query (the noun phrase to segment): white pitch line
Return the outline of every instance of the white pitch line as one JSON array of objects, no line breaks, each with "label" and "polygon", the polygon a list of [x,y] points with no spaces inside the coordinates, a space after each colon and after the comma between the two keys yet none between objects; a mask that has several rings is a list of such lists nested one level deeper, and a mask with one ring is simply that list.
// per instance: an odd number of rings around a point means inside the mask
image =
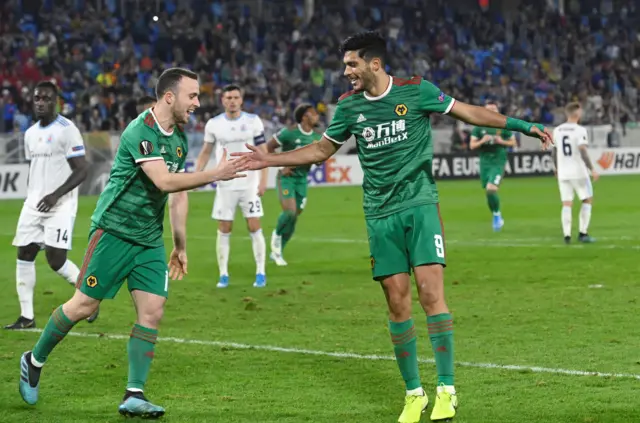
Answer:
[{"label": "white pitch line", "polygon": [[[395,361],[395,357],[373,354],[362,354],[346,352],[333,352],[266,345],[254,345],[231,342],[188,339],[169,337],[161,337],[157,341],[181,344],[187,344],[229,348],[239,350],[251,350],[319,356],[374,361]],[[492,363],[460,362],[455,362],[458,366],[475,368],[505,370],[522,372],[543,373],[574,376],[592,376],[604,378],[629,378],[640,380],[640,375],[627,373],[590,372],[590,371],[518,365],[507,365]],[[69,336],[88,338],[102,338],[116,340],[128,340],[130,335],[114,334],[98,334],[79,332],[68,332]],[[419,359],[419,362],[424,363],[435,364],[435,359]],[[41,333],[43,329],[31,329],[23,331],[28,332]]]},{"label": "white pitch line", "polygon": [[[578,248],[595,249],[640,249],[640,245],[602,244],[592,244],[588,246],[576,243],[572,245],[568,246],[561,242],[549,243],[533,243],[529,242],[525,239],[506,239],[502,240],[498,239],[490,240],[485,240],[470,241],[454,240],[446,240],[446,244],[451,244],[463,247],[518,248],[539,248],[562,249]],[[369,242],[365,239],[352,239],[330,238],[308,238],[302,237],[295,240],[299,242],[337,244],[366,244]],[[240,237],[249,241],[250,237]]]},{"label": "white pitch line", "polygon": [[[541,248],[558,249],[575,248],[602,249],[625,249],[640,250],[640,245],[632,245],[595,243],[588,246],[575,242],[571,246],[566,246],[562,241],[557,238],[511,238],[496,239],[477,239],[473,241],[450,239],[446,240],[446,244],[451,244],[462,247],[517,248]],[[296,242],[336,244],[368,244],[368,240],[364,237],[360,239],[334,238],[296,237]],[[636,238],[625,236],[619,237],[603,237],[597,238],[603,241],[635,241]],[[188,239],[213,241],[215,238],[213,234],[209,236],[203,235],[188,235]],[[87,235],[81,234],[74,234],[73,238],[79,239],[80,238],[87,240]],[[15,234],[1,233],[0,236],[13,237]],[[244,236],[240,236],[236,239],[246,240],[250,240],[250,237]],[[163,238],[168,239],[172,238],[171,234],[166,234]],[[542,243],[545,241],[549,243]]]}]

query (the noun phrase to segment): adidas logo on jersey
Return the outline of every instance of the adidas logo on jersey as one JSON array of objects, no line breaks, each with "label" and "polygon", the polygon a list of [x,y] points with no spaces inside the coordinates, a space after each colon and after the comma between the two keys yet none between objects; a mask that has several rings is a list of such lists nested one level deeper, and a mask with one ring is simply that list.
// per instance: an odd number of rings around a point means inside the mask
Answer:
[{"label": "adidas logo on jersey", "polygon": [[357,120],[357,123],[359,123],[363,122],[367,120],[364,116],[363,114],[360,114]]}]

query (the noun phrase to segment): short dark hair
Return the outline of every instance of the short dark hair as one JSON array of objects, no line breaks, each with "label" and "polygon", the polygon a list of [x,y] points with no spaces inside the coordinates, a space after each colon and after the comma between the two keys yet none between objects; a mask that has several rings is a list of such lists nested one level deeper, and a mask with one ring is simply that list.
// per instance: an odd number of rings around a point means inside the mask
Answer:
[{"label": "short dark hair", "polygon": [[384,66],[386,59],[387,50],[386,47],[387,44],[385,39],[378,31],[367,31],[358,33],[347,38],[341,43],[340,52],[343,54],[349,51],[357,51],[359,56],[368,62],[374,58],[379,58]]},{"label": "short dark hair", "polygon": [[222,93],[224,94],[228,92],[235,91],[239,91],[242,96],[243,92],[243,91],[239,85],[235,84],[228,84],[222,88]]},{"label": "short dark hair", "polygon": [[294,113],[294,118],[295,120],[298,124],[302,122],[303,117],[307,111],[314,107],[310,104],[306,103],[302,103],[295,108]]},{"label": "short dark hair", "polygon": [[53,91],[55,96],[58,96],[58,88],[54,82],[48,80],[44,80],[39,82],[38,83],[33,90],[42,88],[45,89],[49,89]]},{"label": "short dark hair", "polygon": [[151,103],[153,103],[157,101],[157,99],[151,96],[147,95],[142,97],[137,100],[137,106],[140,106],[145,105]]},{"label": "short dark hair", "polygon": [[175,67],[167,69],[161,74],[156,84],[156,97],[161,98],[166,92],[175,90],[178,84],[183,77],[189,78],[194,80],[198,80],[197,74],[187,69]]}]

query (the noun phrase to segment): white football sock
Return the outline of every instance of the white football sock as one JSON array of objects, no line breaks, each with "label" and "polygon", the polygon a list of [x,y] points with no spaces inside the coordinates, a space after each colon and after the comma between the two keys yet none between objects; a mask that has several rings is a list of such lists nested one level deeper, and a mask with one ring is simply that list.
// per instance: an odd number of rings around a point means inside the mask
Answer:
[{"label": "white football sock", "polygon": [[588,229],[590,222],[592,209],[592,205],[588,203],[583,203],[580,211],[579,220],[579,225],[580,233],[586,234],[588,233]]},{"label": "white football sock", "polygon": [[254,257],[256,265],[256,274],[265,274],[266,247],[265,239],[262,230],[258,229],[257,231],[250,233],[252,244]]},{"label": "white football sock", "polygon": [[272,233],[270,245],[271,247],[271,251],[277,255],[281,255],[282,253],[282,236],[277,234],[278,233],[275,229]]},{"label": "white football sock", "polygon": [[228,264],[230,252],[230,239],[231,233],[223,233],[219,231],[218,232],[216,248],[218,264],[219,268],[220,276],[224,276],[228,275]]},{"label": "white football sock", "polygon": [[561,218],[562,222],[563,232],[565,237],[571,236],[572,218],[572,210],[570,206],[564,206],[563,205]]},{"label": "white football sock", "polygon": [[33,297],[36,280],[36,273],[35,262],[17,260],[16,269],[16,288],[19,298],[21,310],[21,316],[31,320],[34,318],[33,301]]},{"label": "white football sock", "polygon": [[407,390],[406,393],[407,396],[421,396],[425,395],[425,393],[422,387],[417,388],[412,390]]},{"label": "white football sock", "polygon": [[67,260],[63,265],[57,272],[60,276],[67,280],[70,284],[75,285],[78,279],[80,272],[79,268],[71,261]]},{"label": "white football sock", "polygon": [[446,392],[453,395],[454,394],[456,394],[456,391],[454,386],[452,385],[445,385],[443,386],[438,386],[437,389],[437,393]]},{"label": "white football sock", "polygon": [[32,353],[31,355],[31,360],[30,360],[32,365],[37,368],[42,368],[44,365],[44,363],[41,363],[36,360],[33,355]]}]

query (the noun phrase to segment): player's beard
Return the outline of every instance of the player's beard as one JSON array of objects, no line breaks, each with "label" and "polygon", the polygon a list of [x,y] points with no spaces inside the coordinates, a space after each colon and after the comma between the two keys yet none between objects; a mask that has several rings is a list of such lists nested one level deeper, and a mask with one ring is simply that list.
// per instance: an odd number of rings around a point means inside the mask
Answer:
[{"label": "player's beard", "polygon": [[173,114],[174,120],[176,124],[184,124],[188,123],[189,116],[188,109],[189,108],[180,108],[176,107],[173,112]]},{"label": "player's beard", "polygon": [[375,74],[368,68],[367,70],[363,72],[362,77],[361,75],[362,90],[368,92],[375,87]]}]

